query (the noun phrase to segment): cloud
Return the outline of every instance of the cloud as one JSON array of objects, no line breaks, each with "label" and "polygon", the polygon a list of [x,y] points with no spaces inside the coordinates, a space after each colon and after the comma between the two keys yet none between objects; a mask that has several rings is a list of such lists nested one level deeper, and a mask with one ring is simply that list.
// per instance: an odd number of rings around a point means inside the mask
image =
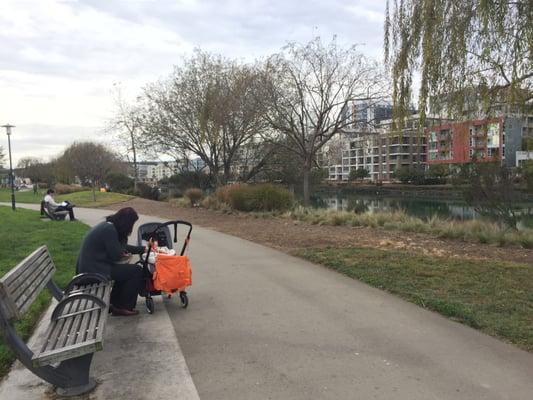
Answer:
[{"label": "cloud", "polygon": [[340,44],[364,43],[363,52],[380,59],[382,52],[382,23],[385,0],[309,0],[304,2],[295,0],[66,0],[1,0],[0,5],[0,123],[10,122],[18,126],[18,134],[30,138],[20,142],[17,149],[29,156],[33,152],[56,151],[60,145],[70,143],[71,138],[93,138],[89,130],[103,125],[113,111],[111,91],[114,82],[121,82],[126,92],[134,96],[144,85],[168,74],[177,63],[195,47],[248,61],[267,56],[277,51],[289,41],[306,42],[318,35],[327,40],[336,35]]}]

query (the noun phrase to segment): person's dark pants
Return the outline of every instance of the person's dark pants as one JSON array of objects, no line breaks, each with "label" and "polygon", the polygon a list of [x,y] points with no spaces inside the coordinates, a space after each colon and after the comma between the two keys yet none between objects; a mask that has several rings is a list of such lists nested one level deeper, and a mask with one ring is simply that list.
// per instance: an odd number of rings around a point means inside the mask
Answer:
[{"label": "person's dark pants", "polygon": [[55,211],[67,211],[69,212],[69,216],[70,220],[74,220],[75,219],[74,214],[73,207],[71,206],[58,206]]},{"label": "person's dark pants", "polygon": [[143,286],[143,274],[142,267],[134,264],[114,264],[111,269],[111,277],[114,281],[114,285],[112,289],[110,303],[116,308],[130,310],[134,309],[136,305],[138,295]]}]

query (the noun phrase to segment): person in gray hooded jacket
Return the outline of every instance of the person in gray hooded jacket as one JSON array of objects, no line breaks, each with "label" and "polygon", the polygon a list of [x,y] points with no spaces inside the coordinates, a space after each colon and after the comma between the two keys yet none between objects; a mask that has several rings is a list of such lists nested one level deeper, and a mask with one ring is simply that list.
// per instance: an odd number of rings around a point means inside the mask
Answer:
[{"label": "person in gray hooded jacket", "polygon": [[119,263],[132,254],[142,254],[146,249],[141,246],[132,246],[127,244],[128,237],[132,232],[134,224],[138,220],[138,216],[133,208],[128,207],[119,210],[114,214],[107,217],[105,221],[93,227],[86,235],[82,243],[77,262],[77,273],[99,273],[113,280],[114,284],[111,294],[111,303],[110,308],[113,314],[127,316],[139,314],[135,308],[138,295],[143,287],[143,270],[139,265]]}]

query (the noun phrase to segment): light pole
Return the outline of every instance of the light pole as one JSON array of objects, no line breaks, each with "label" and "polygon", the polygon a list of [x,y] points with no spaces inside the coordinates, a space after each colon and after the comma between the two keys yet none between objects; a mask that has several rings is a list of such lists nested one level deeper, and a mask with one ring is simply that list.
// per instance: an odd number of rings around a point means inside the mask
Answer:
[{"label": "light pole", "polygon": [[11,147],[10,140],[11,132],[11,128],[14,128],[15,126],[8,124],[7,124],[2,126],[2,127],[6,128],[6,132],[8,137],[8,141],[9,161],[10,172],[11,196],[12,210],[14,211],[16,210],[15,203],[15,198],[14,177],[12,165]]}]

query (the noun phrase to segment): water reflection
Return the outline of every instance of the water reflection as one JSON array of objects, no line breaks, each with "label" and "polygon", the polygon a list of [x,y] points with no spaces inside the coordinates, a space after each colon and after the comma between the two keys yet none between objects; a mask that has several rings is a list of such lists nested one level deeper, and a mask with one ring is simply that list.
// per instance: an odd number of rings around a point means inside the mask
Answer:
[{"label": "water reflection", "polygon": [[[374,197],[366,195],[361,195],[323,194],[312,197],[312,205],[317,208],[324,208],[342,211],[350,211],[358,213],[371,212],[388,212],[402,210],[411,215],[421,218],[428,218],[436,215],[445,218],[449,218],[463,220],[475,219],[479,216],[472,207],[458,201],[438,200],[425,200],[406,198]],[[533,225],[533,220],[528,222]]]}]

